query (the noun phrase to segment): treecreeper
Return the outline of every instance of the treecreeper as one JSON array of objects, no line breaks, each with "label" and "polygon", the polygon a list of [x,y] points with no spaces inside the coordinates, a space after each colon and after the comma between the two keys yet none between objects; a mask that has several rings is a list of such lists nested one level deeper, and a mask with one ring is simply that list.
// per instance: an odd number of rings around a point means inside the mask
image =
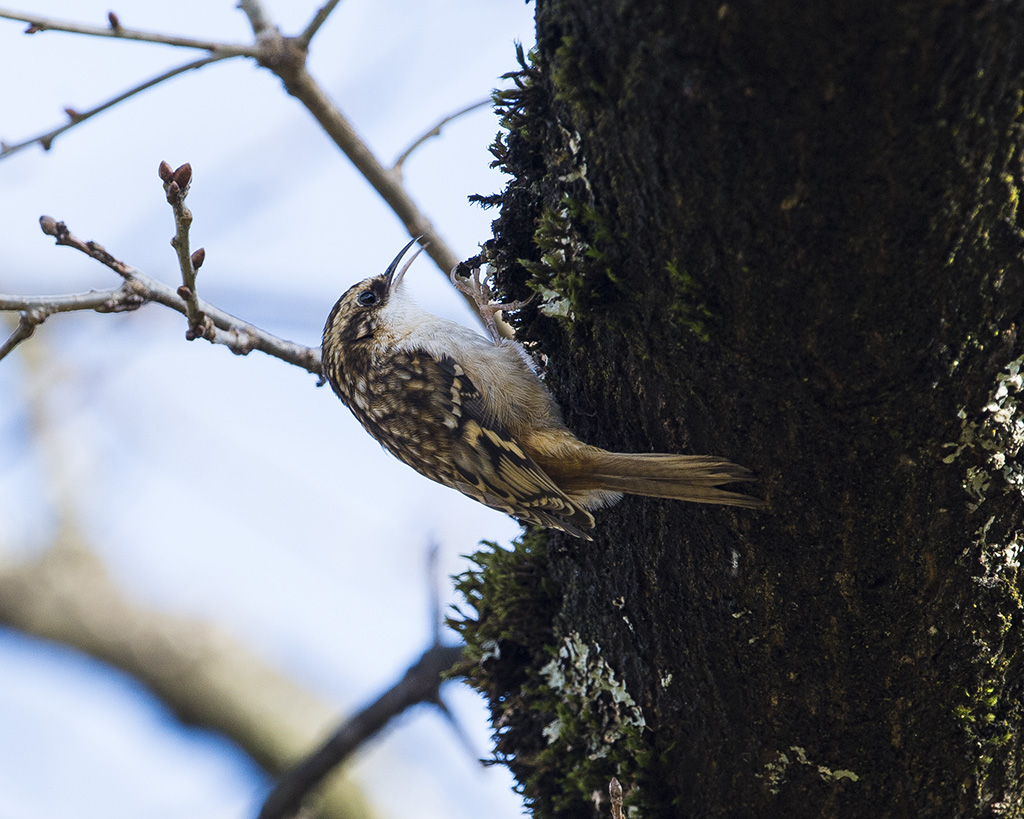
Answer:
[{"label": "treecreeper", "polygon": [[393,455],[427,477],[520,520],[590,539],[584,530],[594,528],[593,510],[614,504],[626,494],[753,508],[764,506],[759,499],[717,487],[754,478],[749,470],[717,456],[616,453],[583,443],[565,426],[559,407],[539,377],[530,356],[518,342],[499,336],[494,319],[495,312],[523,305],[493,304],[476,271],[467,280],[451,275],[456,286],[474,299],[492,335],[491,340],[456,322],[432,314],[415,304],[403,286],[404,275],[422,248],[399,270],[399,264],[416,239],[406,245],[382,275],[367,278],[347,290],[333,307],[323,331],[322,354],[324,377],[366,430]]}]

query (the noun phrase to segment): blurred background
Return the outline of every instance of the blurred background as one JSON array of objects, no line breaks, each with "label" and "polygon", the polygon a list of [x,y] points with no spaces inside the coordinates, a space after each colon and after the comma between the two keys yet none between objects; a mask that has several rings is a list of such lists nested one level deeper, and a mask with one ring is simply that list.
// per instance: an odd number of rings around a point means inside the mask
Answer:
[{"label": "blurred background", "polygon": [[[514,521],[423,478],[384,453],[316,377],[259,353],[237,358],[224,347],[184,340],[185,319],[153,304],[133,313],[108,315],[85,312],[52,317],[0,366],[0,567],[38,557],[66,526],[101,560],[119,590],[141,609],[208,623],[334,709],[339,719],[392,684],[428,645],[432,634],[427,549],[438,544],[442,605],[454,603],[451,580],[483,538],[507,545],[520,529]],[[382,271],[407,240],[401,224],[275,76],[239,58],[190,72],[117,106],[59,137],[47,153],[35,146],[0,160],[0,293],[53,294],[117,287],[113,272],[41,234],[37,218],[47,213],[151,276],[176,286],[180,276],[169,241],[174,223],[157,175],[159,161],[193,164],[191,246],[207,249],[198,284],[202,298],[279,336],[316,347],[328,310],[350,283]],[[186,726],[134,679],[73,650],[0,627],[0,817],[241,817],[254,815],[271,782],[237,746],[213,733]],[[313,42],[308,68],[386,165],[443,117],[488,96],[516,66],[515,43],[532,46],[532,7],[517,0],[343,0]],[[513,817],[522,812],[506,769],[479,765],[490,749],[484,701],[459,682],[442,689],[470,741],[460,741],[437,709],[420,705],[361,750],[349,769],[381,817]],[[0,19],[0,140],[14,144],[65,122],[65,106],[83,111],[201,52],[47,31],[26,36],[24,24]],[[404,164],[407,189],[462,259],[490,236],[491,214],[467,202],[467,195],[498,192],[505,182],[488,164],[498,119],[487,106],[450,123]],[[184,0],[171,4],[123,0],[113,9],[126,27],[247,45],[253,36],[233,0]],[[470,323],[468,310],[425,255],[405,279],[425,308]],[[40,0],[23,11],[103,26],[111,5],[90,0]],[[319,4],[266,0],[266,9],[285,35],[301,32]]]}]

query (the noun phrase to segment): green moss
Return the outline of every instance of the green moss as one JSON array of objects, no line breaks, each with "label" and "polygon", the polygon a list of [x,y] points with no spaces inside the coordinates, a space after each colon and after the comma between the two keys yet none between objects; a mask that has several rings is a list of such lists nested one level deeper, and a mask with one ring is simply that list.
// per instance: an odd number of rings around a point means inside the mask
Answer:
[{"label": "green moss", "polygon": [[554,717],[550,697],[537,702],[537,690],[543,688],[541,669],[550,661],[549,648],[554,645],[553,622],[561,602],[561,593],[551,579],[545,535],[527,532],[509,551],[492,544],[468,557],[476,567],[456,577],[456,589],[466,601],[449,623],[465,640],[467,663],[455,670],[486,696],[490,705],[496,761],[506,763],[517,778],[523,795],[541,805],[549,803],[542,794],[553,788],[560,772],[552,760],[537,760],[543,748],[541,730]]},{"label": "green moss", "polygon": [[981,792],[989,781],[999,782],[1007,775],[1004,748],[1013,737],[1013,726],[1019,724],[1022,705],[1008,683],[1020,662],[1015,636],[1024,621],[1020,566],[1024,545],[1017,530],[1004,528],[1000,509],[1008,503],[1019,505],[1024,486],[1024,356],[1009,362],[996,377],[985,405],[977,412],[960,411],[961,433],[959,440],[946,446],[953,450],[942,462],[963,468],[962,486],[969,497],[969,506],[976,514],[990,508],[965,554],[978,587],[971,637],[976,653],[962,700],[953,710],[959,725],[979,752],[973,784]]},{"label": "green moss", "polygon": [[705,322],[712,316],[710,309],[699,299],[700,288],[696,279],[686,271],[680,269],[677,261],[673,259],[666,263],[665,268],[668,275],[673,297],[669,312],[674,325],[688,329],[705,343],[711,338]]},{"label": "green moss", "polygon": [[[551,643],[552,621],[560,602],[560,596],[548,574],[546,539],[542,534],[527,533],[508,550],[487,542],[482,543],[486,548],[467,557],[476,566],[455,578],[455,587],[472,611],[459,608],[449,623],[462,637],[466,644],[469,668],[458,670],[468,673],[472,682],[483,682],[499,666],[496,662],[509,653]],[[477,672],[482,674],[480,680],[474,679]]]},{"label": "green moss", "polygon": [[[1015,696],[1002,697],[1007,688],[1007,677],[1016,661],[1013,633],[1020,625],[1024,611],[1019,580],[1021,543],[1015,538],[1007,544],[991,537],[990,528],[993,522],[991,517],[978,531],[972,552],[979,559],[983,574],[975,579],[980,587],[989,590],[992,615],[976,622],[980,624],[972,630],[972,642],[978,648],[974,664],[974,684],[965,690],[963,700],[954,711],[962,729],[981,750],[992,752],[1005,744],[1012,736],[1012,726],[1017,724],[1021,704]],[[981,753],[979,779],[984,778],[986,766],[982,759],[993,753]]]},{"label": "green moss", "polygon": [[594,106],[594,100],[604,97],[607,90],[595,79],[596,72],[587,70],[583,62],[585,51],[579,47],[576,38],[565,34],[553,54],[551,77],[555,100],[569,109],[577,119],[585,110]]},{"label": "green moss", "polygon": [[572,319],[578,310],[586,310],[594,292],[610,283],[618,287],[621,283],[609,263],[607,255],[599,246],[611,236],[609,229],[595,210],[565,195],[557,208],[544,208],[536,223],[533,240],[540,253],[539,261],[519,260],[530,275],[527,285],[542,296],[541,312],[546,315]]},{"label": "green moss", "polygon": [[546,541],[542,534],[527,534],[509,551],[493,545],[469,557],[476,567],[456,577],[456,587],[468,604],[449,622],[465,639],[467,661],[457,670],[490,700],[497,760],[510,766],[537,817],[574,814],[592,802],[594,791],[606,792],[611,776],[618,776],[629,791],[642,760],[651,759],[642,712],[620,678],[602,655],[599,646],[586,642],[577,632],[560,638],[552,627],[562,598],[548,571]]}]

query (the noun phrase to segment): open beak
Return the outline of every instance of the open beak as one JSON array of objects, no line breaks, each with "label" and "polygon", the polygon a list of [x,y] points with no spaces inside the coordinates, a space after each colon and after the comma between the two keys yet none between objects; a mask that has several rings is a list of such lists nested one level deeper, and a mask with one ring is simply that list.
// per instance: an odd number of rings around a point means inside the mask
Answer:
[{"label": "open beak", "polygon": [[422,235],[411,240],[399,253],[391,263],[385,272],[385,282],[388,292],[391,292],[399,286],[406,272],[416,258],[425,248],[425,246],[418,247],[416,251],[395,275],[400,261],[412,245],[416,244],[422,237]]}]

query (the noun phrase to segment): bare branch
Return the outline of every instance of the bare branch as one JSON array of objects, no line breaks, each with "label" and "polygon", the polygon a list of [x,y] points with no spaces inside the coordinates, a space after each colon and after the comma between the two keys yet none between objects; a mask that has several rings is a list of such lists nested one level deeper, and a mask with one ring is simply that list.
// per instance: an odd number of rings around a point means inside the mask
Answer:
[{"label": "bare branch", "polygon": [[30,337],[34,333],[35,327],[45,319],[45,315],[37,318],[40,314],[39,311],[25,311],[20,315],[18,325],[8,338],[0,348],[0,360],[8,354],[19,344]]},{"label": "bare branch", "polygon": [[459,675],[453,669],[463,658],[463,646],[445,646],[441,640],[441,617],[438,587],[438,544],[432,541],[427,552],[427,571],[431,592],[430,608],[433,621],[433,638],[431,646],[390,689],[352,716],[319,748],[282,777],[268,796],[257,819],[285,819],[296,812],[305,798],[331,770],[338,766],[365,742],[380,732],[390,720],[416,704],[429,703],[437,706],[448,720],[459,739],[476,759],[471,742],[462,727],[439,696],[442,683]]},{"label": "bare branch", "polygon": [[136,309],[145,303],[131,281],[126,281],[121,287],[109,290],[56,296],[33,296],[23,297],[0,295],[0,310],[10,311],[21,310],[18,326],[0,348],[0,361],[23,341],[32,336],[36,327],[54,313],[88,310],[106,313],[113,312],[123,312]]},{"label": "bare branch", "polygon": [[260,0],[239,0],[238,6],[247,17],[257,39],[279,33],[278,29],[271,21]]},{"label": "bare branch", "polygon": [[222,58],[227,57],[240,56],[257,57],[257,48],[251,45],[231,44],[129,29],[123,27],[116,17],[110,18],[110,25],[105,27],[89,25],[57,20],[39,15],[0,9],[0,18],[24,22],[30,24],[25,33],[32,34],[45,31],[58,31],[100,37],[147,42],[208,51]]},{"label": "bare branch", "polygon": [[167,162],[160,162],[159,174],[163,182],[167,201],[172,207],[175,218],[175,235],[170,241],[177,254],[183,282],[176,292],[184,300],[189,327],[185,337],[189,340],[206,337],[213,329],[212,324],[202,312],[199,306],[196,284],[197,271],[205,257],[205,252],[201,248],[192,254],[190,248],[189,232],[193,217],[185,202],[192,175],[191,165],[187,162],[172,172]]},{"label": "bare branch", "polygon": [[[98,312],[121,312],[134,309],[144,303],[139,297],[129,281],[118,288],[99,291],[94,290],[86,293],[49,296],[23,296],[3,295],[1,309],[5,311],[37,311],[48,316],[55,313],[85,310],[94,310]],[[42,320],[36,320],[35,324],[41,324]],[[135,299],[128,298],[135,295]]]},{"label": "bare branch", "polygon": [[423,236],[428,253],[443,272],[451,271],[459,260],[430,221],[417,207],[402,184],[399,175],[384,167],[357,133],[349,121],[333,103],[305,68],[304,53],[298,60],[292,59],[271,69],[281,77],[290,93],[302,102],[323,128],[403,222],[410,236]]},{"label": "bare branch", "polygon": [[341,0],[328,0],[317,12],[304,31],[296,38],[300,45],[307,49],[312,39]]},{"label": "bare branch", "polygon": [[[401,165],[419,144],[439,132],[445,123],[485,103],[481,102],[445,118],[403,152],[392,169],[386,169],[306,69],[306,57],[309,41],[337,5],[339,0],[327,0],[299,37],[284,37],[273,23],[260,0],[240,0],[239,6],[246,15],[257,41],[253,47],[242,47],[134,31],[124,28],[116,17],[111,17],[109,29],[54,21],[44,17],[0,10],[0,17],[30,22],[30,31],[55,30],[200,48],[211,51],[210,57],[175,69],[149,81],[88,112],[68,111],[72,121],[64,126],[16,145],[0,144],[0,158],[37,142],[48,149],[56,136],[97,113],[176,74],[231,56],[255,57],[260,64],[277,75],[290,93],[298,99],[403,222],[410,236],[425,238],[429,254],[443,274],[448,274],[460,261],[427,217],[420,210],[404,188],[401,177]],[[513,334],[507,324],[500,322],[498,326],[502,336],[509,337]],[[462,293],[467,304],[477,314],[474,301]]]},{"label": "bare branch", "polygon": [[[69,111],[72,122],[51,132],[13,146],[0,143],[0,158],[37,141],[47,149],[56,136],[76,124],[117,103],[178,73],[231,56],[251,56],[279,77],[289,92],[299,100],[402,221],[411,237],[424,237],[428,253],[443,273],[448,274],[460,261],[430,221],[416,205],[402,184],[401,165],[412,150],[454,118],[477,106],[471,106],[446,118],[404,152],[393,169],[385,168],[341,112],[307,71],[306,57],[309,40],[337,5],[337,0],[329,0],[319,9],[301,37],[284,37],[273,23],[260,0],[240,0],[239,6],[248,18],[257,40],[255,47],[243,49],[205,42],[130,31],[122,26],[116,17],[111,17],[109,29],[62,23],[34,15],[26,15],[0,10],[0,16],[30,22],[30,31],[41,31],[49,28],[103,36],[122,37],[132,35],[147,41],[207,48],[213,56],[176,69],[139,86],[85,114]],[[497,325],[502,336],[512,337],[511,328],[502,321]],[[467,304],[478,315],[477,304],[463,292]],[[190,315],[190,331],[194,328],[195,310]]]},{"label": "bare branch", "polygon": [[[384,167],[344,115],[309,73],[306,67],[306,50],[296,39],[276,35],[264,38],[258,64],[269,69],[281,79],[289,93],[301,102],[314,117],[331,139],[344,153],[402,221],[411,237],[423,237],[426,251],[444,274],[452,270],[460,261],[427,217],[417,206],[403,186],[400,173]],[[253,7],[262,13],[262,7],[258,0],[242,0],[241,6],[246,9]],[[480,315],[473,300],[461,294],[474,313]],[[511,329],[506,325],[500,325],[504,336],[511,336]],[[258,18],[264,26],[268,25],[265,18]]]},{"label": "bare branch", "polygon": [[393,718],[416,704],[437,702],[439,696],[438,691],[446,673],[462,658],[462,647],[436,644],[429,648],[395,685],[344,723],[324,745],[289,772],[279,781],[267,798],[259,814],[259,819],[282,819],[293,815],[306,795],[332,770],[368,739],[378,733]]},{"label": "bare branch", "polygon": [[444,125],[466,114],[490,104],[491,100],[488,98],[474,103],[454,113],[443,118],[430,129],[415,140],[400,154],[393,164],[392,170],[400,174],[404,163],[417,148],[431,138],[439,136]]},{"label": "bare branch", "polygon": [[41,145],[44,150],[49,150],[55,138],[77,125],[125,100],[178,75],[237,55],[231,54],[219,54],[193,61],[172,69],[146,81],[87,111],[81,112],[71,109],[64,109],[69,118],[69,122],[45,133],[16,144],[0,143],[0,159],[35,144]]},{"label": "bare branch", "polygon": [[[112,312],[135,308],[149,302],[156,302],[188,316],[185,300],[172,288],[118,259],[95,242],[85,242],[73,235],[63,222],[44,216],[39,220],[44,233],[55,237],[57,244],[74,248],[112,269],[125,279],[125,285],[116,290],[72,296],[24,297],[0,294],[0,311],[43,311],[47,314],[76,310],[95,310],[99,312]],[[203,337],[212,343],[221,344],[240,356],[258,350],[321,376],[320,350],[284,340],[223,311],[197,298],[198,311],[205,317]]]}]

